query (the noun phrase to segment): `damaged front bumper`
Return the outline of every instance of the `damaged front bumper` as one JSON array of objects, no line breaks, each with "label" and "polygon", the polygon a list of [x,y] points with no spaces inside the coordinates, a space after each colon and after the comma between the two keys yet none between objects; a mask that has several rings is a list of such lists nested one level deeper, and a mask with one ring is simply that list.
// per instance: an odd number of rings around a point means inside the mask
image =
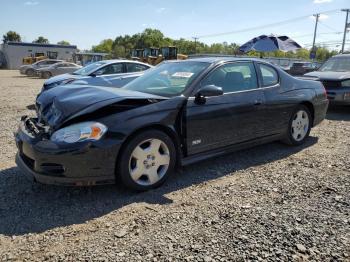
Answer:
[{"label": "damaged front bumper", "polygon": [[329,100],[332,105],[350,105],[350,87],[347,87],[343,88],[339,88],[327,89],[327,96]]},{"label": "damaged front bumper", "polygon": [[115,182],[115,169],[116,157],[120,147],[121,141],[107,137],[96,142],[84,142],[66,145],[60,145],[56,144],[50,140],[48,135],[37,122],[36,118],[23,117],[15,136],[16,143],[18,150],[16,157],[16,162],[19,168],[24,171],[26,175],[35,181],[46,184],[73,186],[86,186],[104,184],[110,184]]}]

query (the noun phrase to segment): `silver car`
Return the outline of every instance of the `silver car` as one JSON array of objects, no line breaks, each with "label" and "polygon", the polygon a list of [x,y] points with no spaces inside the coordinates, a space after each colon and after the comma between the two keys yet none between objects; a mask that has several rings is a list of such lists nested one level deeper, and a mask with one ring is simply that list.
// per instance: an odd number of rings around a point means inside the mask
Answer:
[{"label": "silver car", "polygon": [[43,91],[47,90],[60,85],[64,85],[70,83],[75,83],[89,85],[120,87],[133,79],[133,77],[137,77],[144,73],[147,70],[154,66],[136,61],[116,59],[117,60],[105,60],[93,63],[86,66],[74,72],[52,77],[44,82]]},{"label": "silver car", "polygon": [[35,74],[35,70],[43,67],[47,67],[59,62],[63,62],[63,60],[51,59],[46,59],[34,63],[30,65],[22,65],[19,69],[20,73],[29,76],[34,76]]},{"label": "silver car", "polygon": [[72,73],[77,70],[83,67],[74,63],[66,62],[59,62],[47,67],[44,67],[36,69],[36,75],[42,78],[48,79],[49,78],[53,76],[55,76],[63,74]]}]

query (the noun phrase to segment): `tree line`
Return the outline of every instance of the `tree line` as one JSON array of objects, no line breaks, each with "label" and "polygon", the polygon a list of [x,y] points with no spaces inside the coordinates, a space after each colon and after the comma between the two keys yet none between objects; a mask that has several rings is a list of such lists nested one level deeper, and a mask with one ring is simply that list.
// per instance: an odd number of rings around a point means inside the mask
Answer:
[{"label": "tree line", "polygon": [[[3,35],[3,43],[10,42],[22,42],[22,38],[21,35],[14,31],[8,31],[7,33]],[[38,38],[32,41],[32,43],[50,44],[48,43],[50,43],[48,39],[42,36],[39,36]],[[68,41],[64,40],[57,42],[57,44],[62,45],[70,45],[70,43]]]},{"label": "tree line", "polygon": [[[175,46],[178,48],[178,52],[186,55],[193,54],[212,54],[235,55],[243,55],[239,50],[239,45],[235,43],[229,43],[225,42],[221,43],[214,43],[209,45],[199,41],[194,41],[181,38],[177,40],[165,36],[160,30],[147,28],[141,33],[131,35],[118,36],[114,39],[108,39],[102,40],[99,44],[92,47],[92,51],[108,53],[110,58],[126,57],[130,57],[130,51],[134,49],[155,47],[170,46]],[[264,56],[265,57],[296,58],[307,60],[309,59],[310,51],[311,50],[303,48],[293,52],[287,52],[279,51],[260,53],[261,52],[252,51],[246,55],[258,57]],[[316,57],[317,61],[325,61],[330,57],[338,53],[337,51],[327,49],[326,47],[318,46]]]},{"label": "tree line", "polygon": [[[221,43],[214,43],[209,45],[199,41],[188,40],[183,38],[177,39],[173,39],[165,36],[160,30],[156,29],[147,28],[143,32],[132,35],[122,35],[118,36],[114,39],[103,39],[98,45],[92,46],[91,51],[107,53],[109,58],[130,57],[131,50],[144,48],[170,46],[175,46],[178,48],[178,52],[186,55],[193,54],[212,54],[235,55],[239,55],[243,54],[239,50],[239,45],[235,43],[229,43],[225,42]],[[264,56],[265,57],[298,58],[301,59],[308,60],[310,53],[309,49],[302,48],[294,52],[285,52],[279,51],[262,53],[254,51],[250,52],[246,55],[258,57]],[[339,52],[333,50],[329,50],[327,47],[317,46],[316,60],[320,61],[324,61]],[[3,43],[10,41],[21,42],[21,36],[17,33],[13,31],[8,31],[3,37]],[[35,43],[49,43],[48,39],[42,36],[40,36],[32,42]],[[67,41],[63,40],[56,44],[68,45],[71,44]]]}]

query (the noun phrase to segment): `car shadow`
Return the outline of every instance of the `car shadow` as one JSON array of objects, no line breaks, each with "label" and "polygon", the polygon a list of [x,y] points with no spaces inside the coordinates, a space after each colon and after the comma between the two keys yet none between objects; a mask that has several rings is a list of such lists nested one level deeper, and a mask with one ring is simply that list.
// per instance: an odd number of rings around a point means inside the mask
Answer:
[{"label": "car shadow", "polygon": [[25,75],[16,75],[11,77],[15,78],[31,78],[29,76]]},{"label": "car shadow", "polygon": [[343,121],[350,121],[350,106],[330,106],[327,113],[326,118],[326,119],[330,120]]},{"label": "car shadow", "polygon": [[291,147],[277,142],[259,146],[201,162],[185,167],[171,177],[162,187],[148,192],[136,193],[115,185],[84,188],[60,187],[37,184],[27,180],[23,174],[16,166],[0,171],[0,233],[9,236],[41,232],[59,227],[82,223],[102,216],[134,203],[143,203],[164,205],[171,204],[172,200],[166,197],[166,194],[194,185],[226,176],[237,171],[279,160],[287,157],[313,145],[318,141],[318,137],[310,137],[303,146]]},{"label": "car shadow", "polygon": [[31,105],[27,105],[26,108],[29,110],[35,110],[36,109],[35,104],[29,104]]}]

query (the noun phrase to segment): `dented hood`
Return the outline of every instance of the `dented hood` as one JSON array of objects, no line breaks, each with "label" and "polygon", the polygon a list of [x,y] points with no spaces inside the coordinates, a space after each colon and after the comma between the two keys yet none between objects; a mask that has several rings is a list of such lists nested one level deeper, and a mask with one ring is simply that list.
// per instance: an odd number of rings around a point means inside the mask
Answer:
[{"label": "dented hood", "polygon": [[129,99],[135,99],[155,101],[164,100],[168,98],[145,93],[121,89],[107,87],[80,85],[66,85],[59,88],[54,88],[40,94],[37,98],[36,103],[36,107],[39,120],[40,121],[48,125],[53,129],[57,129],[58,128],[67,121],[81,115],[90,113],[103,107]]},{"label": "dented hood", "polygon": [[310,72],[304,75],[305,77],[309,77],[317,79],[322,81],[326,80],[327,81],[341,81],[350,78],[350,72],[343,72],[325,71],[312,71],[314,72]]}]

